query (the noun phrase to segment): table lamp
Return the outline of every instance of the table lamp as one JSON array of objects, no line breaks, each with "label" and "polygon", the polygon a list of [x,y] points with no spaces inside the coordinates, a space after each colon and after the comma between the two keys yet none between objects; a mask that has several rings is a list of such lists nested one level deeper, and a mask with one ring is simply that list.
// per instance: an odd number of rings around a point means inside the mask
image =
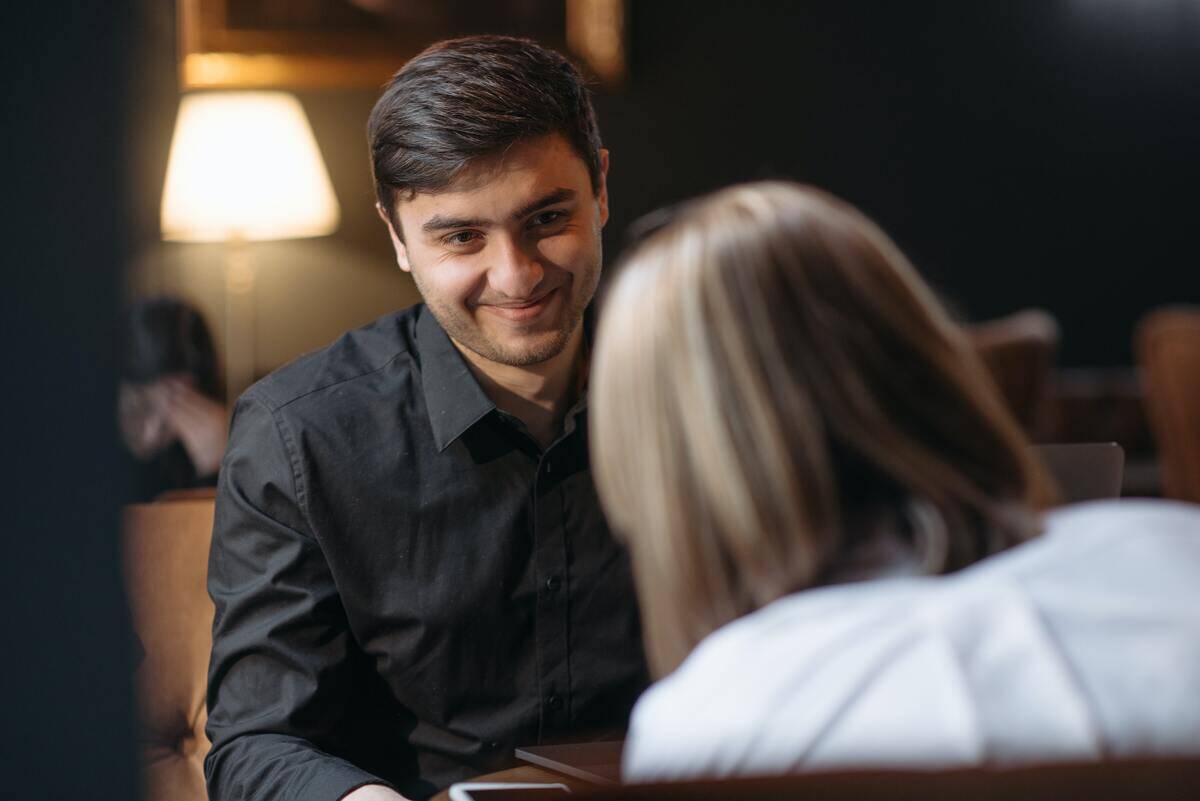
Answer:
[{"label": "table lamp", "polygon": [[294,96],[283,92],[230,92],[193,93],[182,97],[171,146],[161,208],[161,233],[167,241],[224,243],[226,248],[224,342],[227,396],[230,405],[254,378],[256,345],[253,300],[255,269],[247,249],[247,242],[321,236],[334,232],[339,222],[339,209],[330,180],[302,107]]}]

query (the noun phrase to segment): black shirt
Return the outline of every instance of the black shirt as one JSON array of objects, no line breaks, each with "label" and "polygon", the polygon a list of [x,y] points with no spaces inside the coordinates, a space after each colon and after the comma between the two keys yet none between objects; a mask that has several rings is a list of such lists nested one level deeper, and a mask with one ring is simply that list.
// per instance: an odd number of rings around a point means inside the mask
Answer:
[{"label": "black shirt", "polygon": [[211,749],[205,767],[213,799],[336,799],[358,785],[382,780],[409,797],[422,798],[457,780],[509,766],[514,745],[609,736],[624,729],[631,706],[647,681],[627,554],[611,539],[599,508],[588,464],[585,401],[568,412],[561,436],[543,452],[516,419],[495,408],[431,313],[420,305],[383,318],[276,372],[248,390],[237,405],[219,486],[208,580],[216,611],[208,696]]}]

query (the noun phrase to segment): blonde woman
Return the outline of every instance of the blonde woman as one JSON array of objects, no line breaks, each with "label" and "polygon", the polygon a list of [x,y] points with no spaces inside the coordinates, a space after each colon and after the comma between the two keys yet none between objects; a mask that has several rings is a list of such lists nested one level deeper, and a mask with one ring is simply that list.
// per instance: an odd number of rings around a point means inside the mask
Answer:
[{"label": "blonde woman", "polygon": [[960,765],[1200,752],[1200,509],[1166,502],[1102,502],[1044,512],[1054,493],[967,342],[893,243],[861,213],[825,193],[788,183],[739,186],[691,203],[634,249],[608,297],[595,344],[591,424],[595,473],[604,509],[631,549],[649,659],[660,681],[639,700],[631,725],[623,769],[632,780],[761,773],[856,765]]}]

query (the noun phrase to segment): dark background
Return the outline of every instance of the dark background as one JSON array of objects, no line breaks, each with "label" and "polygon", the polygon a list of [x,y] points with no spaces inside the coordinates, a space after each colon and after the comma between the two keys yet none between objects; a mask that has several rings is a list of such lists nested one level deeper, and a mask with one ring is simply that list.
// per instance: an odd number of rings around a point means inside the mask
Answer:
[{"label": "dark background", "polygon": [[0,53],[0,86],[5,108],[0,133],[4,200],[0,223],[4,276],[0,300],[0,426],[0,528],[4,547],[0,567],[0,795],[6,799],[136,799],[130,679],[135,655],[121,594],[117,544],[115,395],[113,321],[128,244],[128,185],[123,149],[127,132],[126,54],[131,43],[131,6],[118,0],[104,3],[21,5],[21,12],[7,9]]},{"label": "dark background", "polygon": [[1142,313],[1162,303],[1200,300],[1200,258],[1195,250],[1200,176],[1200,2],[1102,0],[1026,0],[1022,2],[741,2],[732,3],[634,2],[632,17],[632,79],[628,92],[599,99],[604,136],[613,153],[613,233],[658,203],[759,177],[786,177],[820,185],[858,205],[887,229],[933,283],[971,319],[994,317],[1025,306],[1044,306],[1057,316],[1063,328],[1061,364],[1102,365],[1130,363],[1132,326]]}]

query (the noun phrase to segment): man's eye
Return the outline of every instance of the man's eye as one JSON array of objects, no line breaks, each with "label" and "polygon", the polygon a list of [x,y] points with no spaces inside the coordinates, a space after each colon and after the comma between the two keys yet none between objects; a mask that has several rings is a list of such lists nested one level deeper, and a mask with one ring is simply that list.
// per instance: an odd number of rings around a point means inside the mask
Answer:
[{"label": "man's eye", "polygon": [[564,212],[560,210],[541,212],[531,219],[531,225],[535,227],[548,225],[558,221],[565,216]]},{"label": "man's eye", "polygon": [[453,245],[462,245],[469,244],[479,235],[475,232],[471,231],[460,231],[446,237],[443,241],[448,244]]}]

